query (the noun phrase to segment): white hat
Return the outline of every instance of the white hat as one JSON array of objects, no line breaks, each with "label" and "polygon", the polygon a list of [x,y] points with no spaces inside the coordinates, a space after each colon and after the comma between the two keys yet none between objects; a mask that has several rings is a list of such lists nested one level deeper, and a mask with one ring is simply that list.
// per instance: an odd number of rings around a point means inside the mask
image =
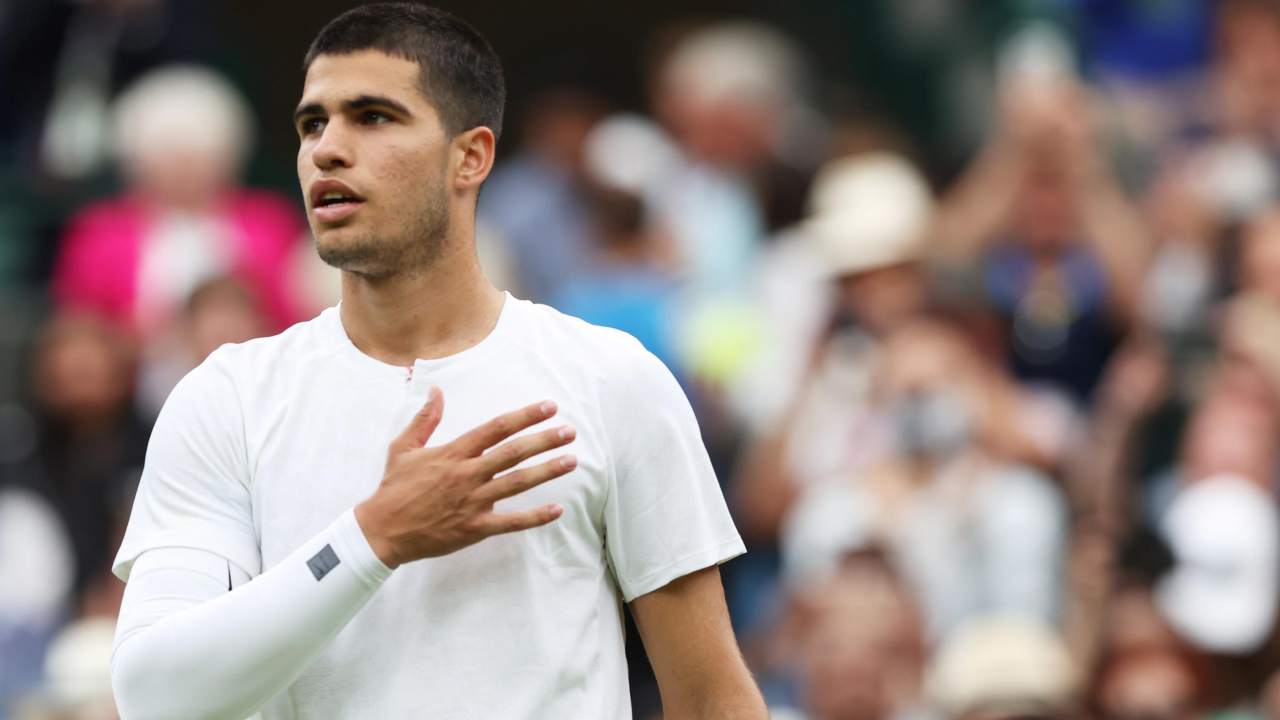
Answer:
[{"label": "white hat", "polygon": [[803,224],[804,233],[812,239],[818,257],[833,275],[853,274],[920,259],[933,204],[931,191],[920,173],[902,157],[886,152],[870,152],[832,161],[819,171],[809,195],[810,217]]},{"label": "white hat", "polygon": [[599,122],[592,128],[584,142],[584,158],[587,174],[599,183],[646,198],[670,179],[672,173],[678,171],[681,162],[680,151],[657,125],[643,116],[632,114],[615,114]]},{"label": "white hat", "polygon": [[1052,628],[1042,622],[1017,616],[991,616],[970,621],[951,634],[935,656],[927,675],[928,696],[940,709],[953,716],[976,711],[1014,713],[1060,708],[1073,700],[1078,689],[1079,677],[1066,646]]},{"label": "white hat", "polygon": [[[61,522],[53,508],[33,491],[11,486],[0,490],[0,589],[0,627],[27,624],[38,626],[54,622],[62,611],[64,599],[71,590],[74,572],[74,559],[71,546]],[[30,548],[39,548],[40,552],[32,553]]]},{"label": "white hat", "polygon": [[1199,154],[1197,170],[1192,179],[1192,188],[1198,198],[1212,210],[1220,212],[1230,220],[1245,221],[1266,208],[1276,199],[1280,179],[1267,149],[1252,141],[1238,138],[1215,142]]},{"label": "white hat", "polygon": [[1178,564],[1159,584],[1155,595],[1159,607],[1177,633],[1205,651],[1244,655],[1259,648],[1268,638],[1276,617],[1276,593],[1280,590],[1277,545],[1280,540],[1280,521],[1274,499],[1254,483],[1232,475],[1220,475],[1192,482],[1175,496],[1160,526]]}]

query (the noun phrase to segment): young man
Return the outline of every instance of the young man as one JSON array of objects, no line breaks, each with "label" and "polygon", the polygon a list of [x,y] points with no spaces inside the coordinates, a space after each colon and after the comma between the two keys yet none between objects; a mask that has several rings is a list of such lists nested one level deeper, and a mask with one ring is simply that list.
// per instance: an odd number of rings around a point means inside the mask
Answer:
[{"label": "young man", "polygon": [[[765,709],[731,634],[716,565],[743,551],[710,468],[687,402],[668,372],[633,340],[494,290],[480,272],[473,247],[476,192],[491,169],[504,99],[502,71],[490,46],[470,27],[437,9],[389,3],[349,11],[322,30],[307,55],[305,88],[295,119],[300,138],[298,172],[320,256],[343,271],[342,303],[278,336],[220,348],[176,387],[157,422],[134,511],[114,571],[127,582],[112,670],[122,718],[399,718],[623,718],[629,716],[620,599],[629,602],[657,674],[668,718],[764,718]],[[548,454],[571,443],[573,455]]]}]

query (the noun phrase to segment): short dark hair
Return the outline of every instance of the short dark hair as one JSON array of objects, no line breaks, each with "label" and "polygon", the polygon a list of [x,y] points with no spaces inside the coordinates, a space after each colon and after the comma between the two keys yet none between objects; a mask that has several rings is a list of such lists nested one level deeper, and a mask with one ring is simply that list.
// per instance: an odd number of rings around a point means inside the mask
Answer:
[{"label": "short dark hair", "polygon": [[496,139],[501,133],[506,90],[500,60],[486,39],[462,19],[437,8],[406,2],[366,4],[346,12],[329,22],[318,34],[307,51],[303,64],[304,74],[318,56],[326,54],[338,55],[373,50],[416,62],[420,69],[420,84],[424,95],[436,109],[447,132],[453,135],[480,126],[489,127]]}]

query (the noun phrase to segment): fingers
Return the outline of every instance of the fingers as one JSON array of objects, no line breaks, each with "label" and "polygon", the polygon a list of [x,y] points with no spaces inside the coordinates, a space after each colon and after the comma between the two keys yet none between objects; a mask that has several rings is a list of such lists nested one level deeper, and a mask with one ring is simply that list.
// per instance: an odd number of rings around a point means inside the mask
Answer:
[{"label": "fingers", "polygon": [[391,443],[389,449],[390,453],[394,454],[423,447],[439,424],[443,413],[443,395],[438,387],[432,386],[428,392],[428,400],[412,419],[407,427]]},{"label": "fingers", "polygon": [[555,478],[571,472],[577,465],[576,457],[567,455],[537,465],[500,476],[481,486],[472,494],[474,498],[486,505],[490,505],[500,500],[514,496]]},{"label": "fingers", "polygon": [[506,513],[491,513],[477,519],[478,530],[486,537],[494,535],[521,531],[545,525],[559,518],[563,513],[563,508],[558,505],[547,505],[535,509]]},{"label": "fingers", "polygon": [[508,441],[484,454],[478,460],[479,474],[486,480],[501,472],[513,467],[527,459],[552,449],[563,446],[573,441],[576,436],[576,431],[567,425],[527,435]]},{"label": "fingers", "polygon": [[520,431],[530,427],[554,415],[557,410],[555,403],[547,400],[499,416],[473,429],[450,443],[450,448],[465,457],[475,457],[480,455],[483,451]]}]

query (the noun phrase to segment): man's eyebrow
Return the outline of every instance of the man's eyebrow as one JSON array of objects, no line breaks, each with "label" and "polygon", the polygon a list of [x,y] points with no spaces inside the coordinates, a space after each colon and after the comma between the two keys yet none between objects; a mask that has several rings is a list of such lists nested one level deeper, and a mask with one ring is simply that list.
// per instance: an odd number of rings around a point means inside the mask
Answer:
[{"label": "man's eyebrow", "polygon": [[385,96],[361,95],[343,103],[344,107],[349,110],[356,110],[374,106],[379,106],[387,108],[404,115],[411,115],[410,110],[403,104]]},{"label": "man's eyebrow", "polygon": [[[384,96],[368,95],[361,95],[343,102],[344,110],[358,110],[370,107],[384,107],[406,116],[413,114],[404,104]],[[318,103],[308,103],[297,108],[292,116],[295,124],[304,116],[324,115],[325,111],[322,105]]]},{"label": "man's eyebrow", "polygon": [[295,124],[304,116],[319,115],[324,114],[324,109],[320,104],[314,103],[304,105],[300,105],[293,114],[293,120]]}]

